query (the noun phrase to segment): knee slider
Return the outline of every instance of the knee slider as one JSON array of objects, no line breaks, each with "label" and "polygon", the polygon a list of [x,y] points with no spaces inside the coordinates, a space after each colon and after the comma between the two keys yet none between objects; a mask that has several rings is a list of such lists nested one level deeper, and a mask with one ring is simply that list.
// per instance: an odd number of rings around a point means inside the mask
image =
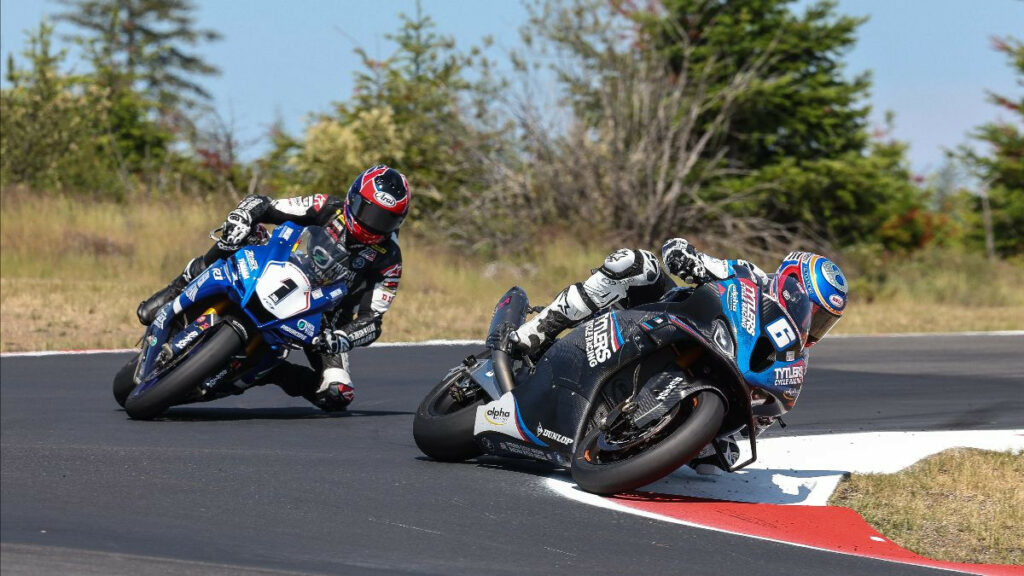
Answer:
[{"label": "knee slider", "polygon": [[637,274],[643,270],[643,256],[637,251],[629,249],[620,249],[610,254],[605,260],[602,266],[599,270],[607,277],[614,280],[621,280]]}]

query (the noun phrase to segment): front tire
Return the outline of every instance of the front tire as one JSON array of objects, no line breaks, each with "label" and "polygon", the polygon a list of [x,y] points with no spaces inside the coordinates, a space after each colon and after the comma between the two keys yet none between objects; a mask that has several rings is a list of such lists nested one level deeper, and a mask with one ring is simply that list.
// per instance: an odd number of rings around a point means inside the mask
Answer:
[{"label": "front tire", "polygon": [[421,403],[413,422],[413,434],[416,445],[426,455],[436,460],[448,462],[464,461],[478,456],[482,454],[473,437],[476,409],[486,401],[481,397],[461,403],[457,401],[450,392],[451,388],[465,382],[469,377],[467,370],[460,370],[444,379],[434,387]]},{"label": "front tire", "polygon": [[124,408],[127,399],[136,386],[134,379],[134,375],[138,365],[139,357],[136,355],[133,359],[128,362],[118,371],[113,380],[113,394],[118,405]]},{"label": "front tire", "polygon": [[595,426],[577,444],[571,466],[572,479],[584,490],[599,494],[613,494],[638,488],[665,476],[694,458],[717,434],[725,415],[724,401],[713,391],[705,390],[683,399],[669,415],[672,421],[665,423],[661,431],[638,448],[613,451],[601,448],[610,444],[605,432]]},{"label": "front tire", "polygon": [[179,365],[175,367],[157,383],[137,394],[133,393],[129,395],[125,403],[125,410],[132,419],[145,420],[155,418],[172,406],[181,403],[205,379],[213,375],[227,365],[229,358],[243,350],[244,342],[238,333],[228,324],[223,323],[214,328],[215,332],[203,341],[200,348],[191,354]]}]

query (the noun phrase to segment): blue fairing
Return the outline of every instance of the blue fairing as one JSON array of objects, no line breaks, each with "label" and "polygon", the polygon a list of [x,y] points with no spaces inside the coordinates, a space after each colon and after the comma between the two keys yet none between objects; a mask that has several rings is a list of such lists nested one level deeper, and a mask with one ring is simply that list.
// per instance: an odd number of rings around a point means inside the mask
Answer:
[{"label": "blue fairing", "polygon": [[[142,388],[156,381],[162,373],[154,368],[160,349],[167,342],[177,345],[182,338],[194,338],[186,333],[197,328],[191,325],[172,335],[173,318],[197,303],[228,300],[232,303],[229,313],[243,320],[247,332],[256,329],[272,353],[284,347],[308,346],[320,332],[323,313],[333,308],[349,291],[344,281],[319,286],[309,280],[309,263],[294,256],[304,228],[288,222],[276,227],[266,245],[244,247],[225,259],[216,261],[190,283],[178,297],[162,309],[146,332],[136,380]],[[281,318],[268,311],[256,288],[268,270],[280,272],[285,267],[300,278],[309,289],[298,291],[307,298],[305,307]],[[277,362],[261,363],[257,368],[263,371]],[[190,320],[203,311],[192,310]],[[255,336],[248,333],[250,341]]]},{"label": "blue fairing", "polygon": [[[729,321],[737,347],[736,361],[738,369],[751,389],[760,389],[774,397],[777,402],[767,403],[763,409],[754,408],[756,414],[769,416],[776,416],[788,411],[796,401],[803,383],[806,364],[806,353],[797,337],[789,339],[788,334],[797,334],[796,324],[768,299],[763,298],[761,283],[742,267],[735,267],[734,277],[718,283],[722,308]],[[774,361],[753,366],[766,349],[774,352]],[[764,339],[771,349],[763,347],[754,354],[759,339]],[[769,327],[782,328],[773,334]]]}]

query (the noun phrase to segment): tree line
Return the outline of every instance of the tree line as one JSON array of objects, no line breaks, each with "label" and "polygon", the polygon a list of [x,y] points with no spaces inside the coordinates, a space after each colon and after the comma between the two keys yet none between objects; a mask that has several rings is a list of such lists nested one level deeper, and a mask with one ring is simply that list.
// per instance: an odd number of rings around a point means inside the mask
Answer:
[{"label": "tree line", "polygon": [[[1015,120],[980,125],[940,172],[923,179],[911,174],[905,145],[869,123],[870,75],[849,76],[843,65],[863,20],[838,13],[835,2],[825,0],[796,10],[793,0],[534,0],[519,49],[509,55],[505,73],[488,54],[488,42],[465,50],[438,32],[432,19],[420,11],[402,17],[388,58],[375,59],[363,51],[353,94],[312,118],[301,134],[289,134],[279,123],[271,130],[269,151],[253,161],[241,161],[233,126],[216,115],[201,80],[219,72],[199,54],[203,44],[219,40],[218,32],[199,28],[188,0],[62,0],[65,10],[58,18],[86,71],[67,72],[67,51],[53,48],[54,27],[44,21],[31,33],[21,58],[8,57],[6,85],[0,93],[0,185],[135,201],[148,196],[233,194],[254,190],[277,196],[318,192],[342,194],[359,170],[383,161],[407,172],[414,187],[413,227],[443,240],[489,254],[523,250],[547,234],[564,233],[651,246],[670,235],[682,234],[712,242],[778,251],[798,244],[828,249],[858,247],[902,253],[933,245],[955,245],[1014,257],[1024,252],[1024,96],[987,95]],[[1019,79],[1024,80],[1024,44],[1010,37],[994,41]]]}]

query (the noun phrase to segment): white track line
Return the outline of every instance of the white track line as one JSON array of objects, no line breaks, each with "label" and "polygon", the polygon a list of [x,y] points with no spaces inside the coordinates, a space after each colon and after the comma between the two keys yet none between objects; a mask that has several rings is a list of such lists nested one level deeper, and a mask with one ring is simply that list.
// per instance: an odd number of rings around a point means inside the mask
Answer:
[{"label": "white track line", "polygon": [[[860,334],[845,334],[831,335],[828,339],[871,338],[900,338],[923,337],[966,337],[989,336],[995,337],[1016,336],[1024,336],[1024,330],[1011,330],[1007,331],[978,331],[935,333]],[[127,349],[97,349],[75,350],[17,352],[8,352],[0,353],[0,358],[15,357],[34,357],[68,355],[101,354],[128,353],[137,350],[134,348]],[[443,346],[484,345],[482,340],[452,340],[438,339],[436,340],[374,343],[370,346],[376,348],[426,346]]]}]

